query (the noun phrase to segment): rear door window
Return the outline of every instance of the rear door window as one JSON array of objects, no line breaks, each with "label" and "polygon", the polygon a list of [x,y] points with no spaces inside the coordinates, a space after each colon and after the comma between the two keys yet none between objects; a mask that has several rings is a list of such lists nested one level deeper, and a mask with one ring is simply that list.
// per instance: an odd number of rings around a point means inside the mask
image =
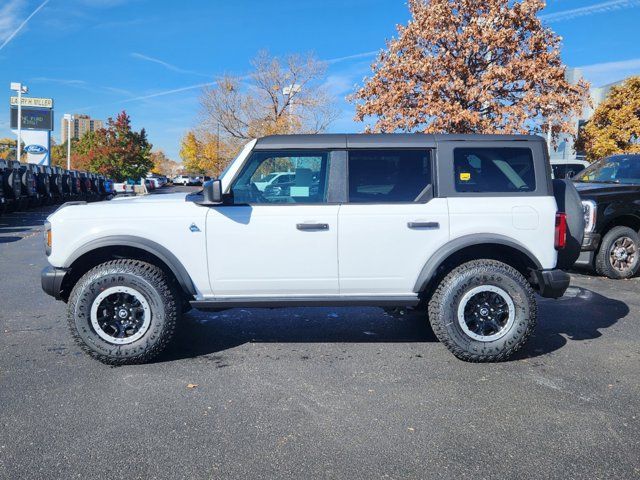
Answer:
[{"label": "rear door window", "polygon": [[455,148],[454,153],[454,163],[455,187],[457,192],[484,192],[507,193],[530,192],[536,189],[533,156],[531,150],[527,148]]},{"label": "rear door window", "polygon": [[348,199],[350,203],[391,203],[420,201],[431,184],[431,158],[429,150],[351,150],[349,154],[348,165],[349,192]]}]

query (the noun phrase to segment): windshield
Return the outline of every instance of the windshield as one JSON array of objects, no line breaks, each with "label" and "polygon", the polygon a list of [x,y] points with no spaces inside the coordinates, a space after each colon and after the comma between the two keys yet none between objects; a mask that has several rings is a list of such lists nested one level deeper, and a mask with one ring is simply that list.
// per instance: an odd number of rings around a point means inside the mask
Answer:
[{"label": "windshield", "polygon": [[599,160],[576,175],[575,180],[580,182],[601,183],[640,184],[640,155],[617,155]]}]

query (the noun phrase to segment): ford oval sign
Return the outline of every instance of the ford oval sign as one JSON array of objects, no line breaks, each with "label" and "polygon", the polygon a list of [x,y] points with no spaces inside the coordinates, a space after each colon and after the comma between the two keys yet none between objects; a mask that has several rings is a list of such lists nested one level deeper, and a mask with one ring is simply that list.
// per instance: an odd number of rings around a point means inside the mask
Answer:
[{"label": "ford oval sign", "polygon": [[25,147],[24,151],[31,154],[43,154],[47,152],[47,148],[43,146],[34,144],[32,144]]}]

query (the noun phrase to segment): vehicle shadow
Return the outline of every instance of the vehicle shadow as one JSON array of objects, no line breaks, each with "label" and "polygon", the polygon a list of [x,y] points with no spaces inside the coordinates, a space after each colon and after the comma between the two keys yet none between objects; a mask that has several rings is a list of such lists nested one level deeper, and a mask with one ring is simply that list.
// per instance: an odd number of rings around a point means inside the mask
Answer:
[{"label": "vehicle shadow", "polygon": [[[209,313],[193,310],[186,315],[174,343],[157,361],[162,362],[192,358],[216,353],[248,343],[407,343],[438,342],[423,312],[411,312],[405,315],[390,315],[381,309],[372,307],[302,308],[282,309],[234,309],[213,313]],[[558,300],[539,299],[538,326],[535,333],[521,350],[510,360],[519,360],[541,356],[561,349],[570,340],[579,341],[596,339],[603,335],[600,330],[610,327],[629,313],[629,308],[625,303],[582,288],[571,287],[563,298]]]},{"label": "vehicle shadow", "polygon": [[538,298],[538,325],[536,331],[521,351],[512,358],[514,360],[537,357],[561,349],[570,340],[576,341],[593,340],[602,336],[601,330],[610,327],[628,314],[630,310],[626,303],[618,300],[612,299],[590,290],[579,287],[570,287],[561,299],[555,300]]},{"label": "vehicle shadow", "polygon": [[357,307],[317,308],[301,307],[281,309],[234,309],[213,313],[206,313],[193,310],[186,315],[175,341],[167,352],[157,360],[161,362],[195,357],[215,353],[247,343],[403,343],[436,342],[437,340],[424,314],[412,313],[404,315],[392,315],[379,308],[369,307]]}]

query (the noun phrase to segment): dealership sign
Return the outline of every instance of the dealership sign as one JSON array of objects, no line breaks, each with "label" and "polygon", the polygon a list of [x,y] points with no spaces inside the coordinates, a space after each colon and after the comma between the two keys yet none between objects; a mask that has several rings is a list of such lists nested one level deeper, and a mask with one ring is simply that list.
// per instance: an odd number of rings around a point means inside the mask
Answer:
[{"label": "dealership sign", "polygon": [[18,121],[18,109],[20,108],[21,117],[20,122],[21,138],[25,145],[24,150],[27,162],[33,164],[46,165],[50,165],[50,157],[51,133],[54,127],[54,122],[53,99],[49,98],[28,97],[22,96],[19,103],[17,95],[10,97],[10,126],[13,132],[17,135]]},{"label": "dealership sign", "polygon": [[[27,130],[53,130],[53,110],[46,108],[22,108],[21,113],[22,117],[21,128]],[[17,117],[18,119],[17,107],[12,106],[10,114],[10,123],[12,129],[17,129]]]},{"label": "dealership sign", "polygon": [[[21,107],[34,107],[49,108],[49,109],[53,108],[53,98],[47,98],[29,97],[21,96]],[[10,96],[10,104],[13,108],[13,106],[18,106],[18,96]]]}]

